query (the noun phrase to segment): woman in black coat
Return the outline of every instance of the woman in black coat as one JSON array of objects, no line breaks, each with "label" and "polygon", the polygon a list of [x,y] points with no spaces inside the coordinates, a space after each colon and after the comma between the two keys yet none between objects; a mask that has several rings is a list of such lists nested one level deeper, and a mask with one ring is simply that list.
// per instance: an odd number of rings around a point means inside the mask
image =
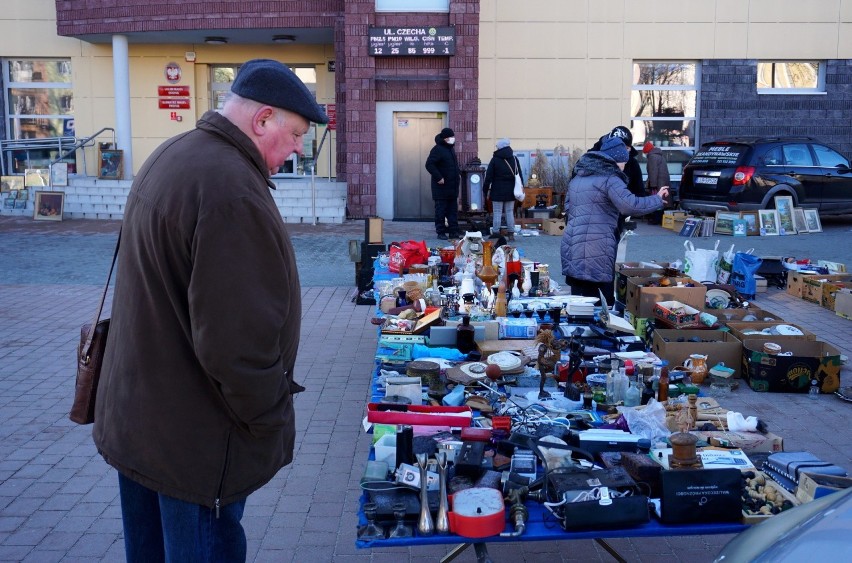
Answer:
[{"label": "woman in black coat", "polygon": [[454,130],[445,127],[435,138],[435,142],[426,161],[425,166],[431,177],[431,187],[432,197],[435,203],[435,226],[438,240],[447,240],[448,236],[454,238],[460,237],[460,232],[458,224],[458,200],[460,180],[460,170],[454,149],[455,137]]},{"label": "woman in black coat", "polygon": [[487,168],[483,185],[483,195],[486,199],[490,198],[492,203],[493,219],[491,234],[492,238],[498,236],[504,213],[506,220],[506,224],[511,237],[514,231],[514,207],[515,201],[514,190],[516,173],[521,176],[521,181],[523,185],[523,178],[518,159],[514,155],[508,138],[502,138],[496,144],[496,150]]}]

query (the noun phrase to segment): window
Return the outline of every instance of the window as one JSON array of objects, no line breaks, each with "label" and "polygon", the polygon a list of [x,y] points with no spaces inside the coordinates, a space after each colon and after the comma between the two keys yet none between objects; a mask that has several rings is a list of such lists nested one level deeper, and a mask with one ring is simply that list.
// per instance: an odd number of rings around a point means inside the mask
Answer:
[{"label": "window", "polygon": [[375,6],[376,12],[436,12],[445,13],[449,12],[449,0],[376,0]]},{"label": "window", "polygon": [[788,144],[783,146],[783,151],[785,164],[789,166],[813,166],[813,160],[806,144]]},{"label": "window", "polygon": [[819,165],[825,167],[836,167],[841,165],[848,167],[849,163],[844,157],[829,147],[814,144],[812,145],[817,157]]},{"label": "window", "polygon": [[33,139],[55,137],[74,137],[74,115],[70,60],[31,59],[27,60],[8,59],[3,61],[3,72],[5,87],[7,129],[11,139]]},{"label": "window", "polygon": [[631,128],[634,146],[641,147],[646,141],[650,141],[663,150],[672,174],[678,175],[694,151],[697,144],[697,124],[698,90],[700,66],[691,62],[638,62],[633,64],[633,83],[631,97]]},{"label": "window", "polygon": [[793,61],[787,62],[778,61],[774,62],[757,62],[757,92],[763,94],[803,94],[824,92],[825,74],[824,64],[813,61]]}]

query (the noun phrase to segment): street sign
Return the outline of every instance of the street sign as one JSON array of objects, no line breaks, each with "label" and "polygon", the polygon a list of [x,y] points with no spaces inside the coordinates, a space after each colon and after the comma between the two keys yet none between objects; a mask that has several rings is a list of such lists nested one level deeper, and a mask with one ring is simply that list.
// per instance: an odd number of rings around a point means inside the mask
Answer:
[{"label": "street sign", "polygon": [[455,30],[454,26],[434,27],[369,27],[369,55],[374,56],[449,56],[455,54]]}]

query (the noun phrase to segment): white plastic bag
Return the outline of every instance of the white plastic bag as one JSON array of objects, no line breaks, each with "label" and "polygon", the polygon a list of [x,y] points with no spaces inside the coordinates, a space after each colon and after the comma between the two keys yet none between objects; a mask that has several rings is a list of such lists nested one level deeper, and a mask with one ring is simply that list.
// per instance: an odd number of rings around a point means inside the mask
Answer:
[{"label": "white plastic bag", "polygon": [[725,284],[729,283],[731,273],[735,254],[734,249],[735,244],[732,244],[729,250],[722,254],[719,264],[718,274],[716,278],[716,283],[721,284]]},{"label": "white plastic bag", "polygon": [[684,242],[685,249],[684,273],[691,278],[700,282],[715,282],[717,275],[717,271],[719,264],[719,256],[718,247],[720,241],[717,240],[716,244],[713,249],[696,249],[690,240]]},{"label": "white plastic bag", "polygon": [[651,398],[644,409],[628,408],[623,408],[619,407],[619,411],[624,416],[631,433],[649,439],[653,444],[660,441],[664,441],[671,434],[666,425],[666,411],[664,406],[659,402]]}]

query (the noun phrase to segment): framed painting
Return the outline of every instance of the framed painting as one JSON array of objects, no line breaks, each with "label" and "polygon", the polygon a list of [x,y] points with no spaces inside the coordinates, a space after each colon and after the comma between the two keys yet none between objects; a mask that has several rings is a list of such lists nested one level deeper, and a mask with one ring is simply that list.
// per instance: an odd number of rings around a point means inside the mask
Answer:
[{"label": "framed painting", "polygon": [[717,211],[715,217],[714,234],[731,235],[733,234],[734,220],[740,218],[740,214],[737,212],[729,212]]},{"label": "framed painting", "polygon": [[0,193],[8,193],[24,189],[24,177],[20,176],[2,176],[0,179]]},{"label": "framed painting", "polygon": [[794,212],[793,216],[794,222],[794,227],[799,234],[805,234],[809,232],[805,218],[804,209],[802,208],[794,208]]},{"label": "framed painting", "polygon": [[51,187],[64,187],[68,185],[68,163],[63,162],[53,163],[50,169],[50,183]]},{"label": "framed painting", "polygon": [[779,235],[779,215],[777,209],[771,209],[767,210],[759,210],[758,212],[760,228],[760,236],[775,236]]},{"label": "framed painting", "polygon": [[50,184],[50,170],[46,168],[44,169],[25,169],[24,180],[24,185],[28,187],[48,187]]},{"label": "framed painting", "polygon": [[65,192],[43,191],[39,191],[35,193],[34,210],[34,219],[48,221],[61,221],[63,216]]},{"label": "framed painting", "polygon": [[746,221],[746,232],[747,236],[758,236],[760,233],[760,226],[759,219],[757,211],[744,211],[740,214],[742,219]]},{"label": "framed painting", "polygon": [[98,179],[122,179],[123,157],[123,150],[100,150],[99,157]]},{"label": "framed painting", "polygon": [[794,206],[792,196],[774,196],[775,207],[778,212],[779,228],[779,235],[787,235],[796,234],[794,219]]},{"label": "framed painting", "polygon": [[733,221],[733,236],[738,237],[743,237],[747,236],[747,224],[745,219],[739,218]]},{"label": "framed painting", "polygon": [[818,210],[814,209],[804,209],[805,223],[810,233],[815,233],[822,232],[822,228]]}]

